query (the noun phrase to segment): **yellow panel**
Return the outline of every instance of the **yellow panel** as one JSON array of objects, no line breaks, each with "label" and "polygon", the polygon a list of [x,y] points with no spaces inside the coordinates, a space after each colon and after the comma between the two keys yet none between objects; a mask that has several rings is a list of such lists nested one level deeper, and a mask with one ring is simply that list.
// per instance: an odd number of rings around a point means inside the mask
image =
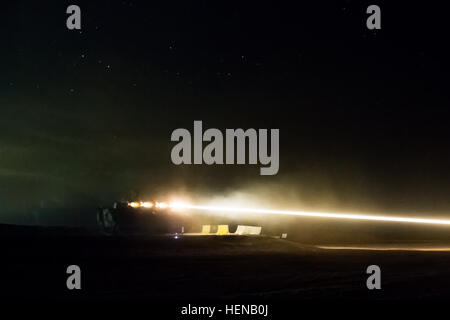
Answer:
[{"label": "yellow panel", "polygon": [[229,232],[229,226],[227,225],[219,225],[218,228],[217,235],[227,235],[231,234]]},{"label": "yellow panel", "polygon": [[211,229],[211,226],[209,225],[202,225],[202,229],[201,233],[204,234],[209,234]]}]

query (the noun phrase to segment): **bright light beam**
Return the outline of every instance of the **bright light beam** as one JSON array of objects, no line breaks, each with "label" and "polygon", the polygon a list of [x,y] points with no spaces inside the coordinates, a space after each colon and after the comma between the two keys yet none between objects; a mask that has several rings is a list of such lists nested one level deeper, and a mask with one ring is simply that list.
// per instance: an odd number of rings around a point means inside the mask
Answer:
[{"label": "bright light beam", "polygon": [[388,216],[373,215],[351,214],[330,213],[324,212],[289,211],[281,210],[263,209],[247,208],[216,206],[210,206],[196,205],[181,203],[170,203],[169,207],[175,210],[189,209],[216,212],[224,212],[228,213],[232,212],[237,213],[267,214],[299,216],[312,217],[327,218],[348,219],[359,220],[382,221],[412,223],[433,224],[446,225],[450,225],[450,220],[442,219],[435,219],[415,218]]}]

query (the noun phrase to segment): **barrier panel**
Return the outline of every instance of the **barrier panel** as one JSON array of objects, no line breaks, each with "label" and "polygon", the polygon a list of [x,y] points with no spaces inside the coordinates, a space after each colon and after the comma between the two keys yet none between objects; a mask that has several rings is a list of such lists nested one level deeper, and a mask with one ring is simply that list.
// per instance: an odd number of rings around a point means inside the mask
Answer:
[{"label": "barrier panel", "polygon": [[210,234],[211,228],[211,226],[209,225],[202,225],[202,229],[201,233],[204,234]]},{"label": "barrier panel", "polygon": [[250,226],[238,225],[237,229],[235,233],[235,234],[242,235],[260,235],[262,227],[260,226]]},{"label": "barrier panel", "polygon": [[218,226],[217,235],[227,235],[231,234],[229,232],[229,226],[227,225],[220,225]]}]

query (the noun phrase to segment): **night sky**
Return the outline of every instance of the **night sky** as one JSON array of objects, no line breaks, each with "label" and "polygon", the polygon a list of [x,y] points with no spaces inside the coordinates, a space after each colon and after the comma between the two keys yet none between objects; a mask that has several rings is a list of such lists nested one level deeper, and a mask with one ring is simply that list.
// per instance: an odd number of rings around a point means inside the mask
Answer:
[{"label": "night sky", "polygon": [[[450,217],[449,36],[448,18],[441,4],[401,2],[394,5],[380,1],[315,1],[284,4],[279,1],[126,1],[18,1],[2,4],[0,16],[1,51],[0,76],[0,222],[33,223],[85,223],[97,206],[125,197],[134,192],[151,199],[171,191],[208,194],[224,194],[242,189],[247,191],[264,189],[281,201],[284,194],[296,199],[308,209],[351,210],[445,216]],[[207,166],[174,166],[170,159],[172,131],[177,128],[193,129],[193,120],[202,120],[204,128],[280,128],[280,170],[276,176],[259,176],[259,165]],[[82,31],[66,29],[66,7],[71,4],[80,5],[82,13]],[[366,7],[378,3],[382,13],[382,29],[375,31],[366,29]]]}]

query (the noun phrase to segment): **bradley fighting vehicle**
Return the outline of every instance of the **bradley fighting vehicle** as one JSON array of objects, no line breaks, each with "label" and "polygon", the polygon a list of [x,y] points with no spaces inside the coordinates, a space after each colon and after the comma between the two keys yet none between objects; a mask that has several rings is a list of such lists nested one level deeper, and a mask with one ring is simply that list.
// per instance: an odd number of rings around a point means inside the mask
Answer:
[{"label": "bradley fighting vehicle", "polygon": [[137,234],[158,235],[180,233],[184,233],[185,226],[188,232],[195,230],[197,232],[202,229],[202,225],[211,225],[211,229],[208,233],[221,233],[217,229],[218,225],[227,225],[227,232],[234,233],[238,230],[238,224],[243,225],[256,225],[252,221],[227,217],[228,216],[217,216],[213,215],[196,213],[195,217],[187,215],[182,215],[170,209],[170,205],[162,202],[150,201],[151,202],[134,201],[130,202],[124,201],[117,201],[110,207],[99,207],[97,213],[97,223],[99,228],[102,233],[110,235],[119,234]]}]

